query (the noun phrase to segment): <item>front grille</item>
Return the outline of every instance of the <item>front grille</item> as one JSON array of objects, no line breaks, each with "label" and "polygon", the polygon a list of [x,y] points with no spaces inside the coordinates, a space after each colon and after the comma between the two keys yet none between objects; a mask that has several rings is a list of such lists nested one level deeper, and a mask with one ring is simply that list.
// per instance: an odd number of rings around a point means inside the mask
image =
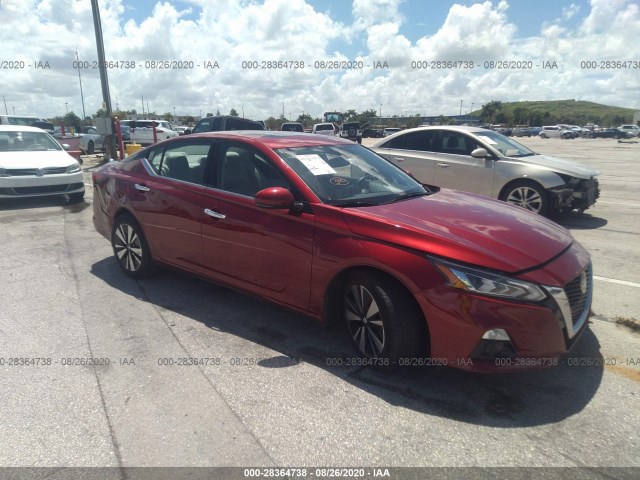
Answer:
[{"label": "front grille", "polygon": [[8,190],[14,191],[10,194],[20,195],[39,194],[47,194],[62,193],[77,190],[83,187],[83,183],[77,182],[78,183],[55,185],[43,186],[21,187],[15,187],[11,189],[5,189]]},{"label": "front grille", "polygon": [[[36,169],[8,169],[7,172],[12,176],[36,176]],[[66,172],[66,167],[53,167],[41,169],[43,175],[54,174],[62,174]]]},{"label": "front grille", "polygon": [[[575,324],[582,314],[584,312],[591,289],[592,276],[591,275],[591,265],[589,265],[583,272],[567,284],[564,289],[571,309],[572,322]],[[582,290],[584,287],[584,293]]]},{"label": "front grille", "polygon": [[592,267],[590,263],[579,275],[566,284],[564,288],[552,286],[545,286],[546,291],[551,295],[557,304],[561,322],[564,324],[568,347],[574,341],[572,340],[585,324],[590,312],[592,293]]}]

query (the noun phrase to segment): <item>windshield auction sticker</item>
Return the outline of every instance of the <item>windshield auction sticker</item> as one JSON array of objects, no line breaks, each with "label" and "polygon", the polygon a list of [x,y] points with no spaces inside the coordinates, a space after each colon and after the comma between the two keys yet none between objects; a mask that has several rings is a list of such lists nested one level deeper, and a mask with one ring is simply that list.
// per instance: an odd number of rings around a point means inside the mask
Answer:
[{"label": "windshield auction sticker", "polygon": [[327,174],[336,174],[336,171],[325,161],[317,154],[307,154],[305,155],[296,155],[296,158],[302,162],[309,170],[315,176]]},{"label": "windshield auction sticker", "polygon": [[476,136],[489,144],[494,145],[498,144],[494,140],[486,136],[482,135],[478,135]]}]

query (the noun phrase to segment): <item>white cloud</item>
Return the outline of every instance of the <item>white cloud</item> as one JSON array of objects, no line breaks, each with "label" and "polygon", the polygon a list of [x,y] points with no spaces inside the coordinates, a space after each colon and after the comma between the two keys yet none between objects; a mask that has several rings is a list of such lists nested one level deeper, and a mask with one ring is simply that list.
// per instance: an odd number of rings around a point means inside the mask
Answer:
[{"label": "white cloud", "polygon": [[[353,24],[345,25],[328,14],[319,12],[303,0],[190,0],[191,7],[181,11],[170,1],[159,1],[144,21],[126,20],[139,4],[118,0],[100,1],[107,60],[135,61],[135,70],[109,69],[111,100],[122,108],[141,108],[141,94],[155,112],[202,113],[244,108],[246,117],[261,118],[281,114],[283,101],[286,114],[310,113],[314,116],[331,109],[383,109],[383,114],[456,114],[463,99],[463,111],[493,99],[504,101],[573,98],[626,106],[637,99],[640,81],[639,69],[602,70],[580,68],[585,60],[640,59],[640,45],[635,37],[640,29],[640,8],[633,0],[593,0],[587,13],[570,3],[559,18],[540,27],[539,34],[525,38],[518,37],[518,28],[510,19],[508,1],[486,1],[468,5],[452,4],[444,22],[429,36],[412,40],[408,26],[428,19],[404,18],[402,0],[352,0]],[[80,58],[91,62],[97,58],[90,2],[74,0],[0,0],[0,30],[1,60],[48,61],[51,69],[2,70],[0,92],[17,113],[49,116],[64,113],[65,103],[78,114],[81,110],[77,73],[72,67],[77,46]],[[102,105],[98,71],[91,68],[81,71],[87,112],[94,113]],[[314,68],[315,61],[358,59],[366,65],[387,62],[388,69],[323,70]],[[412,60],[474,60],[475,69],[411,69]],[[305,69],[250,69],[242,67],[242,61],[305,61]],[[194,69],[170,70],[145,68],[145,62],[161,60],[194,61]],[[532,61],[533,69],[485,69],[483,62],[499,60]],[[359,57],[352,58],[352,40],[363,39]],[[547,60],[558,62],[558,70],[544,70],[537,65]],[[209,71],[201,67],[205,61],[217,61],[221,68]]]}]

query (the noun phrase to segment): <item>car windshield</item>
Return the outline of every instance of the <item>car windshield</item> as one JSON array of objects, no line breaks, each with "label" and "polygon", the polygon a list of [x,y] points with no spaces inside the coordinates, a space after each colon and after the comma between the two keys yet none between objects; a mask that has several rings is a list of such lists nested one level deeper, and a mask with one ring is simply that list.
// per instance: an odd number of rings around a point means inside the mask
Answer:
[{"label": "car windshield", "polygon": [[333,130],[334,128],[332,124],[319,124],[317,125],[316,126],[316,131],[325,130]]},{"label": "car windshield", "polygon": [[514,140],[504,135],[493,131],[487,130],[488,131],[477,132],[475,133],[476,137],[500,152],[503,155],[509,157],[523,157],[537,154],[536,153]]},{"label": "car windshield", "polygon": [[62,150],[60,144],[53,139],[50,135],[44,132],[24,131],[0,131],[0,152],[5,151],[45,151]]},{"label": "car windshield", "polygon": [[369,150],[359,145],[314,146],[276,149],[276,153],[297,173],[324,203],[340,206],[357,206],[378,205],[429,193],[423,186],[400,169]]}]

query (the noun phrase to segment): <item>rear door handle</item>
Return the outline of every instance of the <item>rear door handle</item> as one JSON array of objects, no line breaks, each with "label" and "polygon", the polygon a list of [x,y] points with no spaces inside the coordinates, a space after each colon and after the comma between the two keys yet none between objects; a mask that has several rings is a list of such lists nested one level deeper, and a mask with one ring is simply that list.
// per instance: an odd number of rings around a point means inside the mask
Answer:
[{"label": "rear door handle", "polygon": [[402,162],[406,160],[402,157],[394,157],[394,161],[395,160],[399,162]]},{"label": "rear door handle", "polygon": [[437,164],[439,167],[446,168],[447,168],[451,165],[444,163],[439,163]]},{"label": "rear door handle", "polygon": [[204,212],[205,214],[214,218],[221,219],[225,219],[226,217],[226,215],[219,213],[209,209],[204,209]]},{"label": "rear door handle", "polygon": [[146,192],[150,191],[150,188],[146,187],[145,185],[139,184],[136,183],[134,186],[136,190],[137,190],[141,191]]}]

